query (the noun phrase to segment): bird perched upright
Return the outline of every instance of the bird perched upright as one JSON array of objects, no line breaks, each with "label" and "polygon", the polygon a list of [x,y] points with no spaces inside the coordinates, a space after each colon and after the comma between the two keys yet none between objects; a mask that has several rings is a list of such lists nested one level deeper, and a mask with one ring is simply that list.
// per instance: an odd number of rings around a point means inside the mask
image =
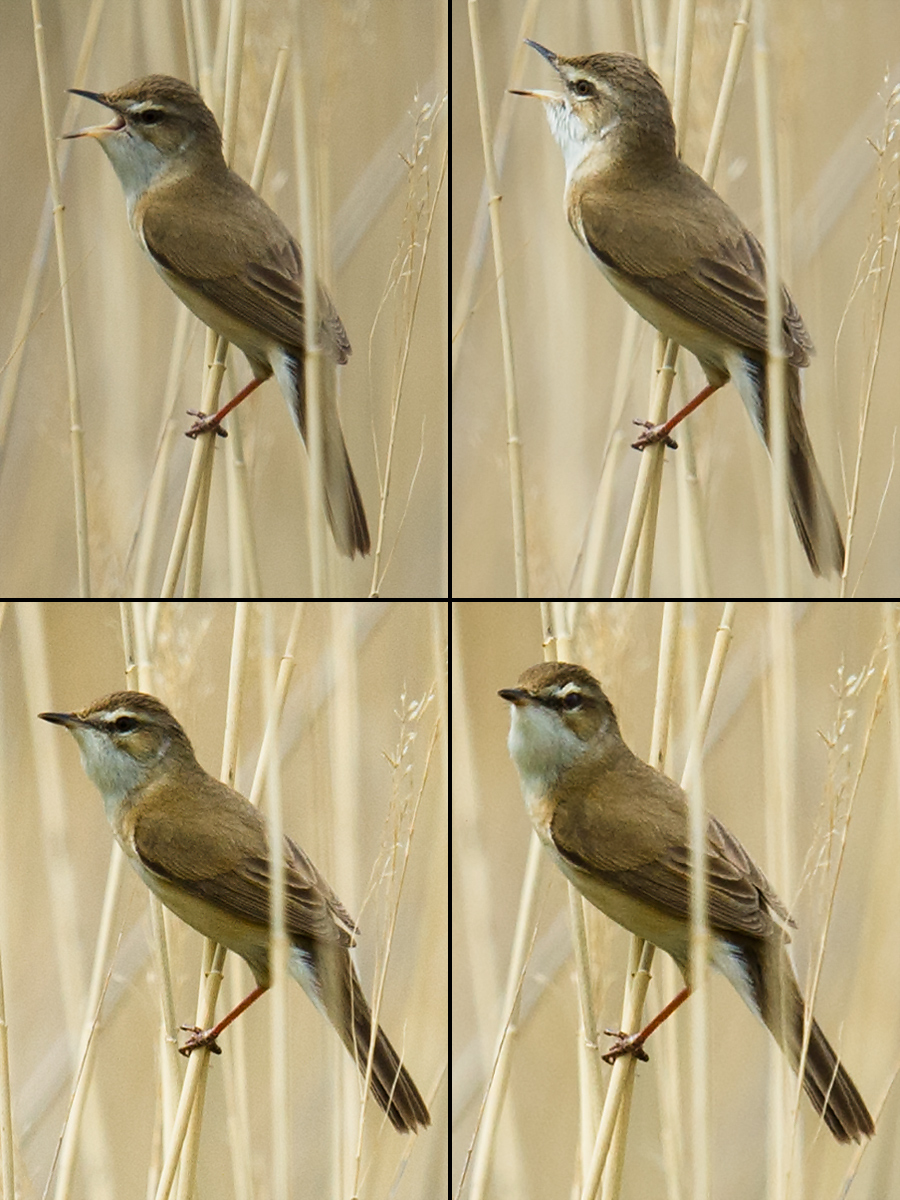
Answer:
[{"label": "bird perched upright", "polygon": [[[553,135],[563,151],[566,168],[565,204],[570,227],[611,284],[643,318],[697,357],[709,383],[687,406],[660,426],[647,428],[634,445],[640,449],[660,440],[674,447],[670,431],[705,399],[731,378],[763,443],[770,449],[766,269],[762,246],[723,199],[678,156],[671,107],[659,79],[642,60],[628,53],[603,53],[567,59],[534,42],[528,43],[552,65],[562,83],[562,91],[515,91],[542,99]],[[789,509],[813,574],[843,572],[844,546],[837,518],[813,451],[801,405],[799,370],[808,364],[813,345],[790,294],[782,287],[782,338],[785,363],[785,396]]]},{"label": "bird perched upright", "polygon": [[[258,986],[210,1030],[193,1029],[182,1053],[205,1047],[218,1052],[216,1037],[270,986],[269,945],[271,855],[265,820],[247,799],[203,770],[181,725],[163,703],[146,693],[120,692],[99,699],[81,711],[40,713],[42,719],[69,729],[78,744],[85,771],[100,792],[113,833],[140,878],[171,911],[202,934],[238,954],[247,962]],[[288,971],[333,1026],[364,1077],[372,1054],[371,1092],[398,1132],[411,1132],[430,1124],[430,1114],[413,1080],[384,1031],[375,1023],[348,950],[355,944],[356,926],[332,889],[305,853],[287,836],[281,848],[284,871],[285,930],[290,943]]]},{"label": "bird perched upright", "polygon": [[[579,664],[541,663],[524,671],[516,686],[498,694],[512,706],[508,745],[534,829],[556,865],[589,902],[625,928],[671,955],[688,984],[641,1032],[622,1038],[605,1057],[609,1060],[625,1052],[645,1057],[642,1047],[648,1037],[690,994],[691,866],[687,795],[676,783],[635,756],[623,740],[613,707],[596,679]],[[809,1029],[802,1081],[810,1100],[838,1142],[859,1141],[874,1134],[874,1122],[858,1090],[804,1002],[787,950],[793,920],[767,879],[734,835],[710,814],[705,839],[710,964],[729,980],[748,1007],[767,1026],[795,1072],[800,1069],[807,1024]]]},{"label": "bird perched upright", "polygon": [[[301,437],[309,438],[304,376],[306,288],[300,248],[284,224],[260,196],[224,162],[219,125],[196,89],[170,76],[152,75],[106,93],[69,89],[107,107],[114,115],[108,124],[86,128],[67,136],[96,138],[110,160],[124,190],[131,230],[161,277],[189,309],[218,334],[240,348],[248,359],[255,378],[217,413],[199,420],[188,432],[191,437],[217,429],[224,416],[274,373]],[[350,342],[327,290],[317,283],[318,335],[323,350],[320,393],[320,453],[325,511],[338,551],[348,557],[370,552],[370,538],[363,503],[344,442],[336,398],[336,367],[348,361]]]}]

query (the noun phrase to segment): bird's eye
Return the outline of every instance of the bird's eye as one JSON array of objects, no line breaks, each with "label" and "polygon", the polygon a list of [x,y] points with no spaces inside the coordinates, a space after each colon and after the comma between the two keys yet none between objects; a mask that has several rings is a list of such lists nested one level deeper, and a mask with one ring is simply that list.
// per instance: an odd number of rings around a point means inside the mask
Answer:
[{"label": "bird's eye", "polygon": [[563,709],[570,712],[579,709],[582,705],[582,697],[580,693],[576,692],[570,692],[561,698],[561,705]]},{"label": "bird's eye", "polygon": [[579,79],[574,82],[573,89],[576,95],[584,98],[592,96],[595,90],[592,84],[587,79]]},{"label": "bird's eye", "polygon": [[157,124],[162,120],[163,114],[158,110],[150,109],[134,115],[145,125],[153,125]]},{"label": "bird's eye", "polygon": [[113,723],[113,727],[116,732],[126,734],[132,732],[138,727],[138,723],[135,718],[127,716],[123,716],[116,719]]}]

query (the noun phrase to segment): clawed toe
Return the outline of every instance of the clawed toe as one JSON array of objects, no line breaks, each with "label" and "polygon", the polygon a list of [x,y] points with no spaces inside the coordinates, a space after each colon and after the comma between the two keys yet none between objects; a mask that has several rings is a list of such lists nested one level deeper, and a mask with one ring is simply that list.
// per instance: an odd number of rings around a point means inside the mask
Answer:
[{"label": "clawed toe", "polygon": [[191,1034],[183,1046],[179,1047],[179,1052],[187,1057],[195,1050],[201,1048],[206,1048],[212,1053],[218,1054],[222,1053],[211,1030],[203,1030],[199,1027],[182,1025],[181,1029]]},{"label": "clawed toe", "polygon": [[603,1031],[609,1036],[617,1039],[605,1054],[601,1055],[604,1061],[611,1064],[619,1057],[628,1054],[641,1061],[649,1061],[649,1057],[643,1048],[643,1039],[640,1034],[627,1034],[622,1031],[608,1030]]},{"label": "clawed toe", "polygon": [[662,442],[669,448],[677,450],[677,444],[665,430],[665,425],[654,425],[650,421],[634,419],[633,423],[643,428],[643,432],[631,446],[636,449],[641,450],[649,446]]},{"label": "clawed toe", "polygon": [[205,432],[214,431],[221,437],[227,437],[227,431],[221,428],[219,424],[215,419],[197,410],[187,410],[188,414],[199,418],[184,435],[193,439]]}]

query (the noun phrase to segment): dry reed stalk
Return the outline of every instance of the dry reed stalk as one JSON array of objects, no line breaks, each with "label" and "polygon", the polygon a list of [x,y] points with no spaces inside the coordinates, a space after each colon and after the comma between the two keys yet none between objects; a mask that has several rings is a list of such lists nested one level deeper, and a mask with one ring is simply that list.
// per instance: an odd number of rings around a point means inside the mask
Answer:
[{"label": "dry reed stalk", "polygon": [[[35,743],[35,762],[41,808],[48,887],[53,916],[57,963],[71,1053],[83,1064],[87,1062],[95,1012],[83,1013],[83,1002],[87,982],[77,949],[79,943],[76,919],[77,908],[74,866],[67,851],[70,834],[68,817],[63,800],[65,794],[57,747],[48,754]],[[38,712],[41,706],[38,697],[52,695],[43,606],[29,602],[16,607],[24,676],[30,711]],[[84,1130],[80,1146],[84,1170],[99,1177],[98,1195],[112,1200],[109,1184],[110,1140],[97,1100],[95,1094],[85,1100]],[[68,1175],[63,1182],[70,1185]]]},{"label": "dry reed stalk", "polygon": [[60,296],[65,340],[70,426],[70,436],[74,490],[74,513],[80,597],[89,597],[91,593],[87,500],[86,494],[83,425],[76,363],[68,264],[59,175],[49,93],[49,85],[43,25],[39,0],[32,0],[32,12],[45,144],[53,206],[54,228],[60,284]]},{"label": "dry reed stalk", "polygon": [[3,1200],[14,1200],[16,1192],[15,1179],[12,1110],[9,1070],[9,1053],[8,1032],[2,966],[2,954],[0,954],[0,1183]]},{"label": "dry reed stalk", "polygon": [[468,0],[469,26],[474,60],[482,145],[487,186],[502,346],[504,369],[507,446],[512,514],[514,560],[517,598],[527,597],[529,584],[526,536],[526,526],[519,414],[514,371],[514,362],[505,270],[505,263],[499,209],[501,190],[493,157],[491,121],[477,0]]},{"label": "dry reed stalk", "polygon": [[[848,498],[848,521],[846,535],[846,561],[848,565],[857,524],[859,503],[862,497],[863,455],[871,423],[874,385],[886,327],[888,304],[893,288],[900,241],[900,157],[896,148],[900,124],[897,115],[900,110],[900,82],[890,90],[884,100],[884,123],[880,139],[870,142],[877,156],[876,187],[872,229],[857,268],[856,278],[839,326],[835,347],[835,359],[843,325],[856,295],[866,282],[871,286],[869,322],[872,330],[860,386],[858,431],[852,478],[847,486]],[[872,534],[874,539],[893,472],[893,455],[890,474],[883,485],[882,497]],[[843,597],[847,590],[847,569],[840,589]],[[885,88],[890,84],[886,75]]]},{"label": "dry reed stalk", "polygon": [[[624,597],[637,558],[639,543],[644,546],[642,562],[635,579],[635,595],[648,597],[655,536],[655,517],[658,507],[665,447],[660,444],[644,449],[633,493],[629,516],[611,593],[612,597]],[[707,183],[713,184],[739,64],[747,34],[747,0],[735,21],[702,174]],[[656,387],[651,389],[649,420],[655,424],[665,420],[678,352],[677,344],[669,344],[659,335],[657,345],[663,364],[659,371]],[[680,142],[686,113],[673,110]],[[687,87],[676,82],[676,90],[683,109],[687,100]],[[690,54],[679,59],[686,64],[690,62]],[[697,541],[697,525],[691,537]]]},{"label": "dry reed stalk", "polygon": [[[317,288],[307,284],[304,297],[304,364],[307,422],[307,446],[309,454],[308,519],[313,596],[326,595],[326,564],[324,514],[324,485],[321,438],[321,397],[323,355],[320,339]],[[293,68],[291,93],[294,136],[295,169],[298,187],[300,243],[303,256],[305,278],[309,281],[319,280],[320,242],[318,198],[315,172],[312,165],[307,117],[307,81],[303,61],[300,32],[303,27],[298,0],[291,0],[293,26],[297,33],[291,47]]]},{"label": "dry reed stalk", "polygon": [[[26,279],[22,292],[12,343],[13,348],[0,374],[0,448],[6,444],[9,422],[17,396],[19,376],[23,358],[21,351],[35,323],[35,309],[46,263],[55,205],[52,188],[48,185],[39,226],[35,236]],[[100,20],[105,0],[92,0],[77,54],[77,63],[73,76],[75,87],[85,87],[85,73],[95,46]],[[64,179],[72,147],[72,143],[66,142],[59,149],[57,157],[60,179]],[[77,101],[71,95],[67,103],[63,121],[64,127],[69,128]]]},{"label": "dry reed stalk", "polygon": [[753,58],[760,176],[763,216],[763,244],[766,256],[766,318],[768,343],[766,369],[772,467],[770,487],[772,504],[774,577],[772,583],[772,595],[785,597],[792,595],[789,567],[788,473],[786,363],[782,326],[782,259],[779,230],[780,212],[773,109],[770,76],[770,56],[766,0],[757,0],[754,22],[754,51]]},{"label": "dry reed stalk", "polygon": [[[448,154],[445,146],[437,183],[432,190],[422,233],[419,228],[421,215],[417,189],[423,187],[427,196],[429,190],[428,165],[420,166],[427,144],[433,139],[434,127],[446,104],[446,94],[436,103],[426,103],[417,113],[413,146],[406,162],[408,170],[407,204],[404,225],[407,235],[407,245],[394,261],[379,313],[389,291],[396,287],[402,291],[404,306],[404,327],[390,403],[390,423],[383,472],[379,469],[381,477],[379,508],[372,560],[372,571],[369,598],[376,598],[383,588],[391,558],[382,566],[388,501],[390,496],[402,396],[413,343],[412,337],[439,201],[443,195],[447,176]],[[408,509],[419,468],[417,464],[405,506],[399,520],[397,536],[402,528]],[[413,172],[420,169],[418,180]]]}]

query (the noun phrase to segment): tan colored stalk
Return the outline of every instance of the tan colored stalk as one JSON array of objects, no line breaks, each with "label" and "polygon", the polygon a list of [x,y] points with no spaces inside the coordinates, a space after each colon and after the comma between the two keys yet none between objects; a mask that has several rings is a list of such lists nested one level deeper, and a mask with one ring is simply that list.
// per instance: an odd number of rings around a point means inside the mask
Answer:
[{"label": "tan colored stalk", "polygon": [[[658,444],[643,451],[631,503],[628,520],[611,595],[615,598],[625,596],[634,566],[642,533],[652,547],[656,530],[647,526],[646,516],[653,492],[657,498],[661,482],[664,445]],[[733,26],[732,38],[703,171],[703,178],[712,185],[742,49],[746,39],[747,4],[746,0]],[[677,344],[667,345],[656,388],[652,389],[649,420],[655,424],[665,420],[678,350]],[[649,565],[652,556],[646,555],[634,595],[649,595]],[[676,113],[676,128],[681,129],[681,124]],[[658,347],[664,342],[660,334]]]},{"label": "tan colored stalk", "polygon": [[132,590],[134,597],[144,597],[152,594],[151,577],[166,498],[166,487],[175,450],[181,446],[179,438],[183,436],[183,420],[176,413],[189,334],[193,327],[195,320],[189,309],[179,303],[166,383],[163,393],[163,410],[165,414],[162,431],[136,537],[134,584]]},{"label": "tan colored stalk", "polygon": [[324,485],[321,436],[321,397],[323,354],[320,338],[317,288],[311,284],[320,277],[319,259],[318,199],[308,126],[306,93],[309,86],[303,65],[302,40],[300,34],[304,27],[298,0],[291,0],[292,26],[296,33],[292,45],[293,72],[291,93],[294,128],[295,168],[298,188],[300,241],[306,285],[304,293],[304,369],[306,396],[307,448],[309,453],[308,524],[313,597],[322,597],[328,588],[324,520]]},{"label": "tan colored stalk", "polygon": [[[690,895],[690,973],[692,989],[690,1008],[690,1047],[692,1192],[697,1198],[710,1196],[709,1095],[709,1014],[708,979],[709,932],[707,920],[709,885],[707,874],[707,820],[702,765],[702,741],[694,737],[682,781],[688,796],[688,823],[691,878]],[[682,624],[682,680],[687,712],[698,712],[699,649],[697,627],[697,605],[687,601],[683,610],[685,618]]]},{"label": "tan colored stalk", "polygon": [[[249,605],[239,602],[235,607],[228,690],[220,779],[232,786],[235,778],[240,721],[249,638]],[[195,1104],[182,1154],[182,1167],[178,1190],[178,1200],[191,1200],[195,1192],[197,1164],[202,1123],[203,1103],[208,1072],[210,1051],[205,1049],[193,1055],[201,1059],[198,1098]],[[201,975],[198,1004],[197,1025],[202,1029],[210,1027],[201,1020],[206,990],[206,981]],[[220,948],[208,940],[204,950],[204,964],[217,962]]]},{"label": "tan colored stalk", "polygon": [[[698,773],[698,767],[731,638],[731,628],[735,609],[733,604],[726,604],[710,657],[689,750],[682,777],[682,786],[688,786]],[[587,1179],[582,1192],[582,1200],[594,1200],[613,1143],[614,1127],[620,1106],[628,1093],[633,1066],[629,1055],[615,1062]],[[664,732],[668,722],[666,714],[674,679],[675,624],[679,619],[676,606],[667,605],[663,624],[654,728],[649,762],[654,766],[662,761]],[[640,947],[636,938],[631,953],[632,962],[640,955],[641,968],[626,995],[622,1028],[627,1031],[641,1028],[643,1007],[654,950],[652,946]],[[703,1114],[706,1106],[702,1093],[695,1096],[695,1111],[702,1118],[694,1123],[700,1126],[700,1133],[696,1135],[694,1165],[696,1186],[698,1165],[702,1184],[707,1167],[706,1135]],[[705,1057],[706,1019],[702,995],[694,995],[689,1002],[693,1005],[700,1001],[700,1014],[695,1020],[693,1046],[698,1047],[701,1060]],[[612,1173],[610,1187],[603,1198],[614,1196],[621,1176],[624,1135],[615,1140],[617,1158],[608,1162]],[[626,1069],[617,1075],[616,1069],[621,1063]],[[695,980],[695,989],[702,993],[703,989]],[[693,788],[688,797],[697,792]]]},{"label": "tan colored stalk", "polygon": [[511,496],[516,594],[518,598],[528,597],[528,572],[525,512],[518,402],[516,388],[502,236],[499,209],[501,191],[494,161],[491,140],[491,121],[477,0],[468,0],[469,26],[474,61],[482,146],[487,186],[503,356],[505,385],[508,458]]},{"label": "tan colored stalk", "polygon": [[[23,359],[22,349],[36,320],[35,312],[40,286],[43,279],[52,225],[57,207],[52,189],[49,185],[47,191],[23,289],[9,356],[0,373],[0,448],[6,445],[9,422],[17,396],[19,376]],[[92,0],[78,52],[77,63],[74,73],[74,86],[84,88],[87,66],[93,53],[105,0]],[[71,142],[64,142],[58,151],[59,175],[64,178],[72,146]],[[63,121],[64,127],[68,129],[77,101],[70,97],[67,103]]]},{"label": "tan colored stalk", "polygon": [[[274,742],[270,768],[266,776],[267,818],[271,881],[271,896],[269,944],[270,990],[270,1092],[272,1108],[270,1188],[273,1200],[289,1200],[290,1168],[291,1093],[289,1087],[287,1050],[290,1044],[287,1010],[288,959],[290,950],[285,921],[285,887],[284,826],[281,779],[281,757],[278,747],[280,720],[272,725]],[[298,635],[302,606],[295,609],[294,636]],[[288,647],[291,670],[294,665],[294,644]]]},{"label": "tan colored stalk", "polygon": [[[429,261],[429,252],[438,204],[444,193],[448,161],[447,149],[445,145],[437,183],[432,192],[423,234],[417,228],[417,214],[408,207],[406,219],[410,240],[409,256],[405,257],[400,268],[409,295],[407,315],[391,399],[390,424],[385,462],[380,490],[378,519],[372,558],[372,579],[369,596],[374,599],[381,593],[388,565],[382,566],[387,505],[389,500],[402,396],[413,342],[412,337],[426,265]],[[414,182],[411,171],[419,163],[421,143],[432,136],[430,127],[426,135],[420,133],[417,120],[416,138],[409,162],[410,182],[407,194],[408,201],[414,197]],[[444,96],[437,106],[427,105],[429,126],[433,126],[446,101]],[[416,260],[413,282],[409,284],[407,267],[412,258]],[[428,167],[422,169],[423,177]]]},{"label": "tan colored stalk", "polygon": [[[204,469],[200,472],[197,500],[193,511],[188,540],[183,594],[185,598],[198,598],[200,594],[213,468],[213,454],[209,453],[200,459]],[[223,359],[227,351],[227,344],[210,329],[206,330],[206,344],[209,356],[207,361],[215,362],[221,342]],[[219,435],[212,433],[203,435],[215,445]],[[211,374],[220,382],[224,375],[211,370]],[[218,392],[212,401],[214,409],[218,404]]]},{"label": "tan colored stalk", "polygon": [[[860,262],[853,292],[871,279],[870,318],[873,332],[860,385],[858,431],[852,478],[848,485],[848,516],[844,578],[841,582],[841,596],[847,595],[847,567],[856,528],[863,481],[863,453],[872,418],[873,390],[887,323],[888,306],[894,282],[900,244],[900,188],[898,184],[898,156],[891,144],[896,141],[898,125],[897,114],[900,109],[900,83],[897,83],[885,99],[882,136],[878,143],[872,143],[878,157],[873,229]],[[883,488],[883,498],[890,484],[890,474]],[[847,314],[846,309],[840,323],[838,338]],[[868,268],[862,279],[864,265]]]},{"label": "tan colored stalk", "polygon": [[[482,818],[477,801],[478,792],[469,715],[472,707],[461,653],[464,636],[460,628],[460,605],[452,606],[452,655],[453,731],[452,752],[454,787],[454,802],[451,817],[454,829],[454,860],[459,882],[459,894],[468,898],[460,914],[466,968],[464,973],[471,982],[478,1044],[486,1048],[499,1038],[493,1085],[486,1102],[472,1157],[473,1196],[483,1195],[487,1182],[487,1165],[492,1157],[501,1107],[499,1097],[505,1093],[510,1058],[509,1042],[514,1036],[519,983],[524,957],[521,939],[528,938],[529,922],[517,922],[517,939],[512,951],[502,1012],[508,1018],[496,1032],[496,999],[501,993],[497,955],[491,936],[493,910],[491,865],[478,834]],[[526,879],[536,878],[539,860],[531,844]],[[523,902],[534,913],[534,890],[530,887],[527,901],[523,884]],[[490,1078],[492,1063],[488,1060],[480,1064],[480,1077]],[[462,1194],[466,1170],[462,1171],[457,1198]]]},{"label": "tan colored stalk", "polygon": [[[38,737],[32,720],[29,731],[34,743],[35,772],[41,813],[47,881],[56,951],[56,962],[71,1053],[84,1056],[94,1012],[85,1018],[84,1002],[88,983],[78,951],[77,892],[73,863],[68,852],[69,832],[58,740],[52,738],[49,747]],[[39,712],[42,698],[52,695],[43,606],[36,603],[20,603],[16,610],[28,712]],[[109,1185],[110,1143],[97,1096],[89,1096],[86,1102],[83,1137],[80,1143],[83,1170],[96,1179],[98,1200],[113,1200]]]},{"label": "tan colored stalk", "polygon": [[[487,186],[483,185],[467,248],[465,262],[455,300],[451,325],[451,383],[455,383],[458,365],[474,303],[473,298],[481,270],[488,235],[490,216]],[[534,27],[541,0],[527,0],[522,9],[509,78],[509,86],[518,87],[522,82],[522,72],[527,52],[524,39],[534,37]],[[512,124],[513,114],[510,92],[505,89],[500,103],[497,122],[493,134],[493,157],[501,172],[508,147]]]},{"label": "tan colored stalk", "polygon": [[65,339],[74,495],[74,521],[78,564],[79,596],[89,597],[91,593],[82,414],[77,373],[68,266],[55,138],[51,109],[43,23],[39,0],[32,0],[32,13],[45,142],[51,193],[53,200],[54,226],[60,284],[60,298]]},{"label": "tan colored stalk", "polygon": [[[579,1129],[582,1160],[587,1163],[593,1141],[593,1136],[602,1102],[602,1083],[598,1052],[599,1036],[593,998],[584,902],[578,890],[567,880],[567,894],[571,933],[575,958],[581,1029],[577,1044],[580,1082],[583,1099]],[[545,632],[545,660],[572,661],[576,658],[572,645],[576,614],[574,605],[570,606],[562,602],[541,603],[542,628]]]},{"label": "tan colored stalk", "polygon": [[16,1193],[15,1182],[12,1112],[9,1069],[9,1055],[8,1032],[2,965],[2,952],[0,952],[0,1187],[2,1187],[2,1200],[15,1200]]},{"label": "tan colored stalk", "polygon": [[763,242],[766,255],[766,317],[768,346],[766,372],[768,397],[769,439],[772,461],[771,482],[774,576],[771,584],[773,596],[787,597],[792,594],[789,569],[788,460],[786,402],[786,360],[782,327],[781,260],[778,189],[774,121],[771,92],[766,0],[757,0],[754,28],[754,53],[753,58],[764,237]]},{"label": "tan colored stalk", "polygon": [[[165,917],[163,906],[155,895],[148,893],[148,901],[153,937],[153,947],[159,972],[161,1017],[159,1051],[162,1129],[167,1130],[174,1117],[180,1081],[180,1060],[177,1052],[178,1034],[172,976]],[[151,613],[158,614],[158,608],[139,603],[119,605],[126,684],[131,689],[155,694],[158,690],[155,667],[155,648],[153,635],[149,626]],[[118,885],[124,859],[118,845],[114,842],[107,888],[110,910],[118,895]],[[105,964],[111,959],[110,948],[98,937],[98,950],[94,959]]]},{"label": "tan colored stalk", "polygon": [[[217,436],[196,437],[178,520],[161,593],[163,600],[174,597],[194,520],[194,516],[205,478],[211,470],[213,453]],[[207,373],[202,411],[207,412],[215,411],[219,388],[224,371],[224,359],[225,343],[220,338],[221,348],[217,346],[217,354],[214,364]]]},{"label": "tan colored stalk", "polygon": [[[648,763],[661,765],[665,760],[676,671],[679,632],[681,621],[681,605],[676,601],[663,605],[663,616],[657,660],[657,686]],[[626,1031],[638,1028],[642,1021],[643,1006],[656,947],[644,944],[643,939],[632,936],[628,970],[624,992],[621,1029]],[[622,1110],[613,1132],[609,1150],[610,1155],[603,1179],[603,1200],[611,1200],[619,1194],[624,1168],[624,1158],[634,1074],[633,1069],[627,1072],[622,1083]],[[631,994],[639,985],[641,993],[636,1013],[632,1010],[639,999]]]},{"label": "tan colored stalk", "polygon": [[[537,907],[537,886],[546,857],[535,834],[530,837],[527,860],[525,865],[507,976],[506,988],[487,1091],[466,1166],[461,1173],[456,1196],[460,1200],[470,1165],[472,1178],[467,1200],[485,1200],[512,1062],[513,1043],[516,1035],[521,984],[533,944]],[[542,630],[546,629],[546,606],[541,604]],[[549,639],[542,639],[548,658],[554,657],[549,648]]]}]

